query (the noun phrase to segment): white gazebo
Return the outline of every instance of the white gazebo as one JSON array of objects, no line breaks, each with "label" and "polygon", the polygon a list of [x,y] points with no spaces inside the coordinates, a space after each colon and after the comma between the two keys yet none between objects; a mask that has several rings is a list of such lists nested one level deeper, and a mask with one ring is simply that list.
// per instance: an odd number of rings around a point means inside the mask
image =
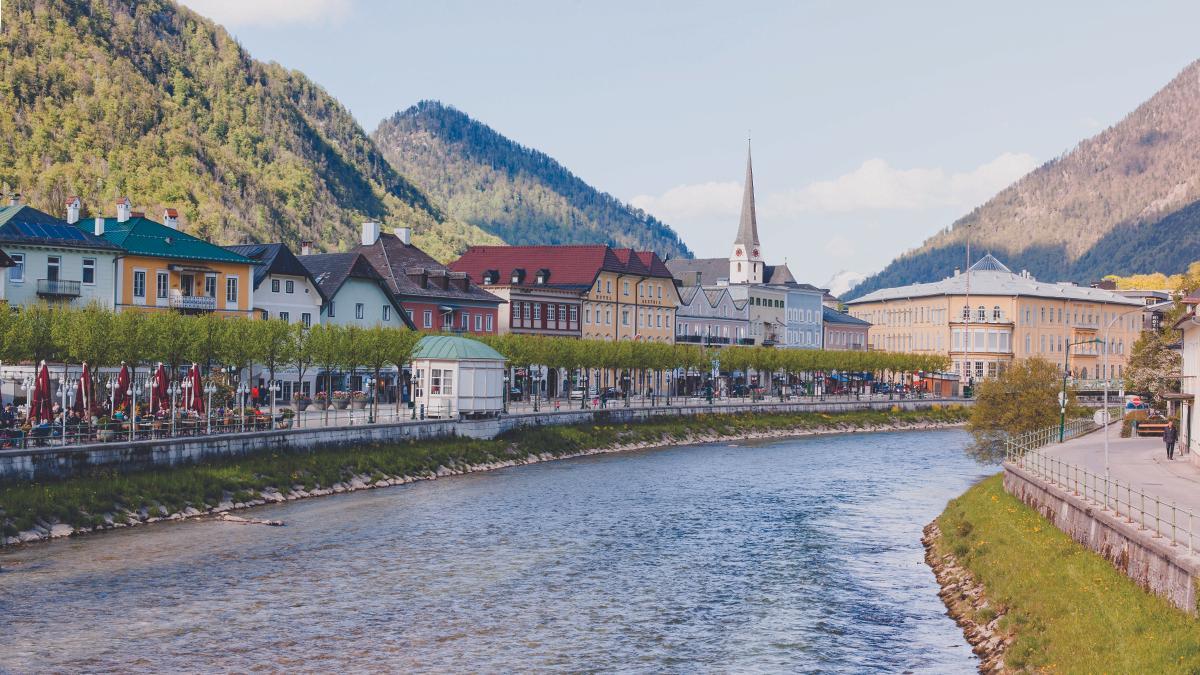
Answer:
[{"label": "white gazebo", "polygon": [[478,341],[454,336],[435,335],[422,338],[418,343],[411,358],[413,402],[426,417],[449,418],[464,416],[486,416],[499,414],[503,410],[505,358],[494,349]]}]

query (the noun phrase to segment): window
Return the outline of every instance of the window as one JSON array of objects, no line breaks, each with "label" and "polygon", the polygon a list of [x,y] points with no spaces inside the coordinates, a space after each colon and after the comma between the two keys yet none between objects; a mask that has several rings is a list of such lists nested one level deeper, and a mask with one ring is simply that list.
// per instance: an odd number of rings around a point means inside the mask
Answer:
[{"label": "window", "polygon": [[156,275],[156,297],[159,299],[164,299],[168,297],[169,283],[169,273],[165,272],[158,272]]},{"label": "window", "polygon": [[292,280],[286,280],[285,283],[285,293],[289,294],[293,294],[295,289],[295,282]]},{"label": "window", "polygon": [[628,310],[622,310],[622,325],[629,326],[630,314]]},{"label": "window", "polygon": [[133,277],[133,296],[136,298],[146,298],[146,271],[135,271]]},{"label": "window", "polygon": [[578,322],[578,306],[570,306],[570,312],[569,317],[570,323],[574,324]]},{"label": "window", "polygon": [[422,398],[424,394],[424,369],[418,368],[413,371],[411,386],[413,390],[413,400]]},{"label": "window", "polygon": [[964,305],[962,309],[962,315],[963,321],[969,321],[970,317],[970,311],[968,306]]},{"label": "window", "polygon": [[335,304],[333,300],[329,300],[328,307],[327,315],[330,317],[335,317]]},{"label": "window", "polygon": [[612,292],[612,281],[607,279],[605,285],[606,289],[606,293],[611,294]]},{"label": "window", "polygon": [[301,314],[301,322],[304,328],[311,328],[311,314],[306,312]]},{"label": "window", "polygon": [[469,327],[470,321],[470,314],[464,311],[461,315],[461,328],[466,331]]},{"label": "window", "polygon": [[432,317],[432,310],[425,310],[423,313],[423,328],[431,328],[433,324]]},{"label": "window", "polygon": [[9,281],[20,282],[24,282],[24,254],[18,253],[12,253],[10,256],[14,263],[13,267],[9,268],[8,275]]},{"label": "window", "polygon": [[533,318],[535,322],[541,321],[541,303],[537,303],[533,305]]},{"label": "window", "polygon": [[259,315],[261,320],[265,321],[269,320],[269,312],[266,310],[260,310]]},{"label": "window", "polygon": [[557,318],[556,305],[550,303],[547,307],[547,320],[550,322],[556,322]]},{"label": "window", "polygon": [[285,323],[290,321],[290,313],[282,310],[279,314],[279,319]]},{"label": "window", "polygon": [[430,374],[430,395],[442,395],[442,369],[431,369]]},{"label": "window", "polygon": [[228,304],[236,304],[238,301],[238,277],[227,277],[226,282],[226,300]]},{"label": "window", "polygon": [[95,285],[96,262],[96,258],[83,258],[82,263],[82,283],[85,285]]},{"label": "window", "polygon": [[47,256],[47,280],[52,281],[58,281],[60,277],[59,275],[61,267],[61,256],[55,256]]},{"label": "window", "polygon": [[364,319],[365,315],[365,308],[364,303],[355,303],[355,319],[360,320]]},{"label": "window", "polygon": [[584,323],[591,325],[591,308],[587,306],[584,310]]},{"label": "window", "polygon": [[415,324],[414,313],[412,309],[406,309],[405,311],[407,315],[409,322]]},{"label": "window", "polygon": [[1002,316],[1001,309],[999,306],[993,306],[993,321],[1000,321]]},{"label": "window", "polygon": [[630,295],[630,284],[628,280],[623,283],[623,295],[628,296]]},{"label": "window", "polygon": [[523,316],[526,321],[530,320],[531,316],[531,303],[525,302],[523,305]]},{"label": "window", "polygon": [[483,332],[483,315],[476,312],[474,320],[474,332]]},{"label": "window", "polygon": [[391,305],[382,305],[382,321],[387,322],[391,321]]},{"label": "window", "polygon": [[612,325],[612,311],[610,308],[606,308],[605,313],[605,325]]},{"label": "window", "polygon": [[442,325],[443,329],[448,329],[453,327],[453,310],[449,311],[450,312],[445,312],[442,316]]},{"label": "window", "polygon": [[216,298],[217,280],[216,275],[208,275],[205,279],[205,296],[212,298]]},{"label": "window", "polygon": [[489,332],[493,332],[493,316],[489,314],[486,316],[485,327],[485,331]]},{"label": "window", "polygon": [[271,279],[271,291],[274,293],[279,293],[281,289],[281,283],[279,279]]},{"label": "window", "polygon": [[984,306],[979,306],[977,312],[977,321],[986,321],[986,310]]}]

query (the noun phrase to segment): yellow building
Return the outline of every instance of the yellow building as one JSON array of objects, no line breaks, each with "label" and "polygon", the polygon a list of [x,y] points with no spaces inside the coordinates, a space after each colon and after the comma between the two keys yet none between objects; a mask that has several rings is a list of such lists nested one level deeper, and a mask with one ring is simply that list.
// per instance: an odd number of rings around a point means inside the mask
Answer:
[{"label": "yellow building", "polygon": [[[1016,358],[1041,357],[1058,364],[1061,369],[1068,358],[1070,375],[1081,380],[1121,378],[1131,349],[1142,329],[1142,302],[1105,290],[1064,283],[1039,282],[1027,273],[1014,273],[989,254],[966,271],[937,282],[877,290],[847,303],[851,316],[870,322],[869,348],[884,351],[942,354],[949,356],[962,382],[996,376]],[[1110,346],[1106,366],[1103,346]]]},{"label": "yellow building", "polygon": [[593,279],[582,299],[583,311],[582,334],[583,339],[630,340],[673,343],[675,315],[680,300],[672,275],[655,253],[599,246],[588,256],[579,260],[581,274]]},{"label": "yellow building", "polygon": [[128,308],[172,309],[187,313],[217,312],[228,315],[252,316],[253,302],[253,260],[178,230],[178,216],[173,209],[165,210],[163,223],[158,223],[130,210],[129,200],[123,199],[117,203],[117,217],[77,223],[124,250],[124,254],[117,257],[114,279],[114,304],[118,312]]}]

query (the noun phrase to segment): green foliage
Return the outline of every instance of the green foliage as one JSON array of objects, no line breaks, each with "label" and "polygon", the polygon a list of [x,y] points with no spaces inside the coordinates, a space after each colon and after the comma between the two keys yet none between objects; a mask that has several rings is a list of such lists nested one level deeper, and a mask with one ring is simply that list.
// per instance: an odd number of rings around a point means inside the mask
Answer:
[{"label": "green foliage", "polygon": [[424,194],[393,169],[348,111],[301,73],[254,60],[224,29],[169,0],[124,0],[84,4],[60,0],[8,0],[2,3],[4,29],[0,36],[0,156],[0,186],[23,193],[34,206],[61,215],[67,195],[80,195],[88,208],[112,204],[117,196],[127,195],[151,215],[170,205],[179,209],[183,226],[191,233],[228,244],[250,237],[259,240],[313,240],[333,249],[355,244],[358,225],[365,218],[413,225],[417,241],[434,256],[446,261],[471,243],[498,243],[498,239],[462,222],[447,219]]},{"label": "green foliage", "polygon": [[1168,321],[1164,321],[1164,328],[1156,331],[1146,331],[1141,334],[1131,349],[1128,363],[1124,371],[1126,391],[1150,395],[1153,406],[1161,410],[1165,410],[1164,394],[1179,391],[1182,365],[1182,357],[1180,352],[1170,347],[1178,338],[1178,331],[1168,327]]},{"label": "green foliage", "polygon": [[[988,462],[1002,460],[1004,451],[1003,441],[1008,436],[1046,428],[1060,423],[1059,395],[1062,390],[1061,372],[1054,365],[1044,359],[1035,357],[1014,361],[1006,371],[998,377],[984,380],[977,387],[976,404],[972,409],[968,428],[975,437],[972,453],[982,461]],[[1074,393],[1068,389],[1068,407],[1075,407]]]},{"label": "green foliage", "polygon": [[451,216],[479,227],[513,244],[557,244],[602,243],[657,252],[664,257],[691,257],[691,252],[672,229],[645,212],[593,188],[546,154],[517,144],[459,111],[434,101],[424,101],[383,121],[372,135],[391,164],[445,204]]},{"label": "green foliage", "polygon": [[1200,640],[1196,620],[1157,596],[1149,594],[1102,557],[1081,547],[1039,514],[1006,492],[998,474],[981,482],[950,503],[937,521],[943,537],[935,544],[938,554],[953,553],[984,587],[990,606],[1005,608],[1006,615],[999,622],[1002,630],[1016,636],[1005,657],[1005,666],[1015,672],[1141,673],[1200,672]]}]

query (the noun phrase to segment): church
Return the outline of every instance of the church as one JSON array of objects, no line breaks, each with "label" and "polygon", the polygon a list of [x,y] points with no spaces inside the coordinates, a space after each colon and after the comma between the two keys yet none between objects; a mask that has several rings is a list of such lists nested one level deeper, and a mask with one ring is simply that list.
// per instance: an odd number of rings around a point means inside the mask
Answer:
[{"label": "church", "polygon": [[[680,286],[681,294],[700,302],[702,294],[712,298],[726,291],[735,306],[747,316],[743,333],[730,340],[729,344],[748,344],[796,348],[821,349],[823,340],[823,301],[826,291],[811,285],[797,282],[787,264],[767,265],[758,232],[751,151],[748,147],[745,182],[739,224],[728,258],[675,259],[665,262]],[[689,322],[689,311],[681,305],[677,319],[677,341],[692,341],[687,339],[680,340],[680,333]],[[698,307],[691,318],[700,319],[709,308]],[[694,287],[707,293],[687,291]]]}]

